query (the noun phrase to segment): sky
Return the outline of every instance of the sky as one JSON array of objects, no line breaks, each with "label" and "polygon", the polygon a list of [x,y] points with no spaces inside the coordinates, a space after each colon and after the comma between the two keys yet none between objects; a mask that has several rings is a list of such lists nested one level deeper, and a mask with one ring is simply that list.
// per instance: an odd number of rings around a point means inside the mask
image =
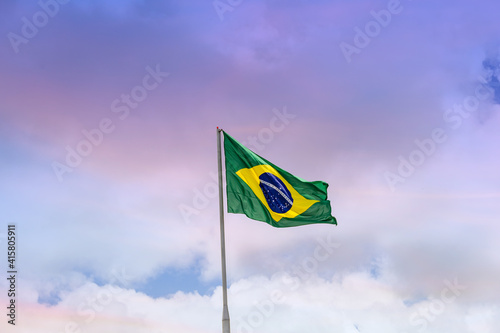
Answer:
[{"label": "sky", "polygon": [[[222,294],[217,177],[217,126],[261,156],[302,179],[326,181],[337,226],[320,224],[278,229],[238,214],[225,214],[228,296],[232,333],[298,332],[385,333],[492,333],[500,331],[500,203],[500,44],[497,2],[402,0],[189,0],[45,0],[35,1],[1,1],[0,6],[0,263],[1,332],[47,332],[206,333],[221,332]],[[8,273],[9,225],[15,236],[15,274]]]}]

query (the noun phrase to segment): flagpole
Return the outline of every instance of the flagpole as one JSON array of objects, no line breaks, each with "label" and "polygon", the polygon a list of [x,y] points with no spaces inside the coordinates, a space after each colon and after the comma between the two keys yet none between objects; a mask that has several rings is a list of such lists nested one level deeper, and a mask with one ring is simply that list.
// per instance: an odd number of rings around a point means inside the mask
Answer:
[{"label": "flagpole", "polygon": [[224,223],[224,216],[223,193],[222,164],[221,145],[221,135],[222,129],[217,128],[217,142],[218,164],[218,171],[219,193],[219,204],[220,226],[221,252],[222,274],[223,302],[222,327],[223,328],[222,333],[230,333],[230,322],[227,299],[227,290],[226,267],[225,242]]}]

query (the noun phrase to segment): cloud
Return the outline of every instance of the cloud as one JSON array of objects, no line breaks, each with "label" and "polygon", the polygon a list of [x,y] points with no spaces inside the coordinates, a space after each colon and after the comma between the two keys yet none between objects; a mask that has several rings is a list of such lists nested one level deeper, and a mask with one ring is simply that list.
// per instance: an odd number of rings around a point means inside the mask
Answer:
[{"label": "cloud", "polygon": [[499,82],[500,74],[500,54],[498,50],[491,51],[485,59],[484,59],[482,64],[484,69],[486,72],[486,77],[487,85],[492,89],[494,94],[493,99],[494,104],[500,104],[500,80]]},{"label": "cloud", "polygon": [[[480,332],[493,332],[499,328],[497,318],[500,308],[488,303],[469,304],[462,299],[468,290],[457,289],[453,279],[442,281],[438,286],[438,293],[433,295],[425,294],[421,300],[408,305],[406,294],[394,288],[389,278],[390,273],[385,267],[377,279],[367,272],[338,273],[328,278],[321,278],[314,274],[306,279],[284,272],[279,272],[270,277],[255,275],[233,282],[229,290],[229,307],[233,332],[273,332],[280,330],[301,333],[312,327],[315,332],[329,332],[333,330],[347,333],[368,331],[378,333],[418,332],[422,329],[429,333],[440,332],[445,326],[459,333]],[[28,332],[36,328],[36,332],[61,332],[69,328],[85,331],[99,332],[110,329],[133,333],[144,332],[164,332],[171,331],[201,333],[219,332],[221,323],[222,299],[220,286],[209,296],[179,292],[168,298],[153,299],[143,294],[111,284],[100,286],[87,282],[80,287],[64,294],[58,304],[50,307],[34,303],[30,300],[24,302],[23,308],[30,321],[20,321],[16,328],[22,332]]]}]

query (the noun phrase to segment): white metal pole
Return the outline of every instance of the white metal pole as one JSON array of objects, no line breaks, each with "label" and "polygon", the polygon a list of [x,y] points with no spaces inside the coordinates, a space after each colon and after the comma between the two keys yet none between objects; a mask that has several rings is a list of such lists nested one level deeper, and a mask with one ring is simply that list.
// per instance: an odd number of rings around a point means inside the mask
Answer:
[{"label": "white metal pole", "polygon": [[226,267],[225,242],[224,223],[224,216],[223,193],[222,163],[221,144],[221,137],[222,129],[217,128],[217,141],[218,163],[218,171],[219,193],[219,203],[220,225],[221,254],[222,272],[223,301],[222,328],[223,328],[222,333],[230,333],[230,321],[227,300],[227,290]]}]

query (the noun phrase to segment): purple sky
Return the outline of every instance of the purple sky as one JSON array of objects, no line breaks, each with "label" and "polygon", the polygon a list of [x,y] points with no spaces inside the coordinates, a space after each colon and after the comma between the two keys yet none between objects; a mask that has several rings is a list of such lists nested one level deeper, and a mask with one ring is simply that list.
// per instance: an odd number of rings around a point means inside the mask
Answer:
[{"label": "purple sky", "polygon": [[[492,333],[500,330],[500,254],[499,235],[500,197],[500,45],[498,17],[500,5],[495,2],[400,0],[383,1],[227,0],[214,1],[90,0],[1,1],[0,7],[0,114],[1,198],[0,251],[3,255],[0,277],[7,273],[7,226],[15,223],[18,236],[18,284],[16,328],[1,320],[2,332],[220,332],[222,304],[218,207],[216,188],[216,125],[283,169],[305,179],[326,181],[338,227],[320,224],[279,230],[240,215],[226,215],[229,304],[233,332],[423,332]],[[7,279],[0,279],[0,303],[5,310],[9,300]]]}]

